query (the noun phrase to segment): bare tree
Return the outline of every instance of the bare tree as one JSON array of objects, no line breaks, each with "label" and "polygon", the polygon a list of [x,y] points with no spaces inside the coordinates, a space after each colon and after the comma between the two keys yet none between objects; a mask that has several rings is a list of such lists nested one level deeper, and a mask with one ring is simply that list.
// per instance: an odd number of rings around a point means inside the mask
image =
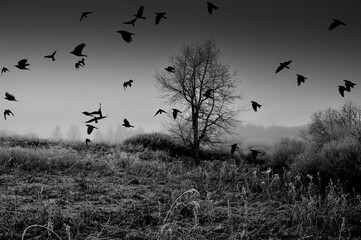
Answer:
[{"label": "bare tree", "polygon": [[185,145],[193,149],[195,164],[199,165],[199,149],[201,144],[215,145],[214,144],[225,142],[225,136],[233,134],[232,129],[238,121],[236,118],[241,110],[234,106],[234,101],[242,99],[236,87],[239,81],[235,78],[236,73],[231,74],[228,65],[223,64],[220,60],[220,51],[217,47],[215,40],[211,38],[199,43],[192,43],[183,47],[178,55],[174,55],[170,57],[170,63],[175,70],[171,72],[167,71],[159,72],[155,73],[155,85],[158,89],[162,98],[173,107],[181,111],[176,118],[166,124],[166,128],[174,135],[182,140]]}]

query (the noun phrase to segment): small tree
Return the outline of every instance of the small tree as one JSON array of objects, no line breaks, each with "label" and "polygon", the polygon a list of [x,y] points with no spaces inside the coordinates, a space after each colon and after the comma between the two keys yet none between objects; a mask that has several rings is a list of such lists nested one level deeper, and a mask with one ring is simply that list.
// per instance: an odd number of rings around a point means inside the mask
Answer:
[{"label": "small tree", "polygon": [[179,54],[170,57],[170,64],[175,68],[175,72],[157,72],[155,75],[155,84],[162,96],[172,107],[181,109],[182,113],[177,115],[177,119],[167,123],[166,128],[174,135],[182,140],[185,145],[193,149],[195,164],[199,165],[199,147],[203,143],[211,145],[224,142],[226,135],[234,133],[231,130],[237,121],[236,118],[240,110],[232,106],[235,101],[241,99],[240,95],[237,91],[237,79],[235,79],[235,74],[230,74],[229,66],[220,62],[220,52],[214,39],[208,39],[201,43],[194,43],[184,46],[181,50]]}]

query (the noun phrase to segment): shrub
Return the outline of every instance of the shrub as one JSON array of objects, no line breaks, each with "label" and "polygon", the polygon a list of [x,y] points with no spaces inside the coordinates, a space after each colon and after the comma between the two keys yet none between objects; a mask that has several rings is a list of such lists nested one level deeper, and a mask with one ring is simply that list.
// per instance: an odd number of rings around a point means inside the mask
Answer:
[{"label": "shrub", "polygon": [[295,158],[299,155],[304,152],[306,148],[306,144],[305,142],[300,140],[287,138],[283,138],[277,143],[275,145],[271,154],[271,157],[269,165],[274,168],[281,169],[283,168],[290,169],[290,167],[293,163]]}]

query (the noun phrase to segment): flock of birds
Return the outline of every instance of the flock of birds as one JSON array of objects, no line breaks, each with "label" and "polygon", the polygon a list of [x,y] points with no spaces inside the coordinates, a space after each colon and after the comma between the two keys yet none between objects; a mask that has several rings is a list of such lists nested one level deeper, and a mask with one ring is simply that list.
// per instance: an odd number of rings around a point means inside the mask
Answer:
[{"label": "flock of birds", "polygon": [[[94,123],[96,124],[101,120],[107,117],[103,115],[100,104],[99,109],[91,112],[86,111],[82,112],[85,116],[92,117],[86,122],[87,134],[90,135],[94,130],[99,128],[89,123]],[[81,43],[74,48],[70,53],[78,57],[82,58],[75,63],[75,69],[77,70],[81,67],[85,67],[85,57],[88,56],[82,53],[86,45],[85,43]],[[145,20],[144,11],[144,6],[140,6],[133,19],[122,23],[125,24],[134,26],[139,19]],[[344,86],[338,86],[339,93],[343,98],[345,91],[350,92],[351,90],[356,84],[348,80],[344,80],[345,84]],[[116,32],[119,33],[125,42],[130,43],[133,41],[132,37],[137,34],[124,30],[120,30]],[[21,70],[29,70],[30,65],[27,59],[20,59],[15,67]],[[275,72],[276,74],[285,69],[290,69],[289,65],[293,62],[290,59],[289,61],[281,62]],[[329,31],[341,26],[346,26],[348,25],[338,19],[334,19],[329,27]],[[156,12],[155,25],[158,25],[162,19],[167,19],[166,12]],[[210,2],[206,2],[208,13],[211,14],[219,7]],[[300,74],[296,74],[298,87],[304,82],[308,78]],[[5,99],[9,101],[17,101],[14,95],[6,91],[5,95]],[[89,11],[87,12],[82,12],[79,21],[81,22],[94,12]],[[251,101],[252,107],[255,112],[263,106],[255,101]],[[206,98],[212,98],[213,89],[208,89],[202,94]],[[122,125],[127,128],[135,128],[125,117]],[[134,81],[131,79],[123,83],[124,91],[127,87],[131,87]],[[178,114],[183,113],[179,110],[172,107],[172,115],[175,120]],[[43,57],[55,61],[56,50],[52,53]],[[4,115],[5,121],[7,116],[14,115],[10,109],[4,109]],[[175,73],[176,69],[172,66],[169,66],[164,69],[170,73]],[[231,145],[231,155],[235,152],[238,147],[236,143]],[[158,109],[153,117],[157,116],[159,114],[167,113],[164,109]],[[1,71],[1,75],[11,72],[7,67],[3,67]],[[255,159],[260,152],[257,150],[251,149],[252,155]],[[87,146],[92,141],[88,138],[86,138],[85,142]]]}]

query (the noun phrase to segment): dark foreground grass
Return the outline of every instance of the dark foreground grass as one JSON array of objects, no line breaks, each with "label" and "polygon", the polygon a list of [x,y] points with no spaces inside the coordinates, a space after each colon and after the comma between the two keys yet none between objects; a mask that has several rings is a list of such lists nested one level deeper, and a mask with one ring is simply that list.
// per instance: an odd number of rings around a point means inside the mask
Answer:
[{"label": "dark foreground grass", "polygon": [[227,161],[204,161],[198,168],[184,164],[183,159],[169,157],[167,152],[120,146],[114,146],[103,152],[95,151],[101,147],[94,145],[89,149],[76,150],[61,146],[44,149],[36,149],[12,146],[0,149],[0,239],[7,239],[141,239],[361,239],[361,196],[344,193],[341,186],[336,183],[329,184],[324,195],[320,193],[316,184],[306,184],[306,182],[316,182],[311,176],[305,177],[288,171],[283,178],[271,171],[260,171],[257,167],[244,164],[235,165],[231,159]]}]

